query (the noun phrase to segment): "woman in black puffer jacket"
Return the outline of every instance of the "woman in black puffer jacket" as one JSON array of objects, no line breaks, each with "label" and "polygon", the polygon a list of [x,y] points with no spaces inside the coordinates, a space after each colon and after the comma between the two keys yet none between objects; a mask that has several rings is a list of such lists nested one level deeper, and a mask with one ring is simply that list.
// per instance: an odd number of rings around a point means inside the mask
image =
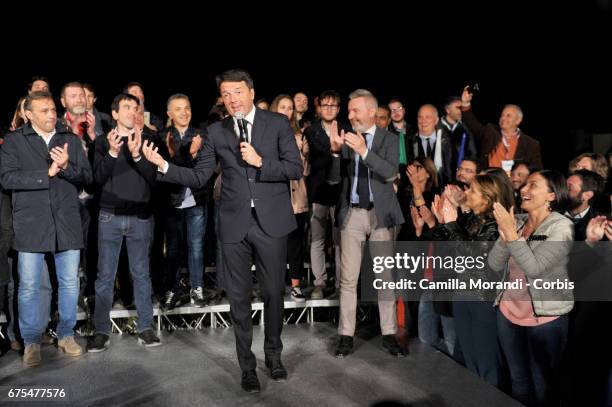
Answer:
[{"label": "woman in black puffer jacket", "polygon": [[[435,210],[441,223],[433,232],[435,240],[454,241],[458,243],[452,248],[454,256],[482,256],[488,253],[499,236],[497,224],[493,216],[493,203],[498,202],[509,210],[513,203],[513,195],[510,180],[506,180],[486,174],[476,176],[465,194],[465,203],[461,206],[469,208],[469,213],[458,218],[456,206],[452,204],[452,199],[444,198]],[[495,290],[486,290],[464,291],[456,293],[453,304],[453,311],[456,333],[467,367],[491,384],[499,387],[502,379],[501,353],[497,334],[496,311],[493,305]],[[501,277],[486,267],[480,269],[473,268],[453,276],[467,283],[469,288],[469,281],[499,281]],[[446,192],[446,198],[452,195]]]}]

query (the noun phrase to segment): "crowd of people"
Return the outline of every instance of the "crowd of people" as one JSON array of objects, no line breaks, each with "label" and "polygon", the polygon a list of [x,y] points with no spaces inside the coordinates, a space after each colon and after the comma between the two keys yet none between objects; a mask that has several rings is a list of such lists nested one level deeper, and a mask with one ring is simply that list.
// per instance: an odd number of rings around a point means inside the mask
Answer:
[{"label": "crowd of people", "polygon": [[[303,93],[278,95],[271,103],[255,99],[254,82],[247,72],[233,69],[217,76],[218,98],[203,123],[193,124],[189,95],[173,94],[167,100],[165,120],[147,110],[143,85],[132,81],[113,99],[109,115],[98,110],[93,86],[72,81],[62,86],[57,105],[47,78],[34,77],[17,105],[11,124],[0,145],[0,304],[9,322],[5,329],[13,350],[20,352],[27,367],[41,364],[40,344],[53,343],[69,356],[78,357],[84,351],[74,333],[78,305],[91,310],[96,334],[86,342],[87,352],[102,352],[110,346],[110,311],[122,291],[130,291],[138,316],[138,341],[149,348],[162,344],[152,326],[154,305],[169,311],[187,302],[202,308],[226,293],[230,304],[244,391],[260,391],[251,346],[251,300],[261,296],[265,306],[266,364],[273,379],[286,380],[287,372],[281,361],[284,290],[292,300],[339,298],[337,357],[348,357],[354,350],[363,242],[448,241],[480,242],[489,249],[485,278],[498,281],[575,280],[571,244],[545,245],[549,242],[585,242],[603,257],[612,253],[605,241],[612,240],[611,181],[612,149],[605,154],[586,152],[572,160],[565,171],[549,170],[539,142],[521,129],[524,112],[514,103],[503,106],[497,123],[484,123],[476,116],[478,99],[469,87],[439,105],[423,104],[412,119],[398,98],[381,104],[369,90],[357,89],[345,99],[335,90],[325,90],[311,100]],[[435,301],[435,293],[424,291],[418,301],[404,301],[380,291],[378,305],[383,350],[396,357],[408,355],[407,342],[399,340],[397,304],[405,308],[406,321],[398,321],[411,333],[526,405],[581,405],[587,399],[600,406],[611,400],[612,384],[609,319],[612,302],[574,301],[571,289],[552,302],[527,289],[498,291],[494,299],[484,296],[478,301]],[[47,329],[52,308],[59,311],[59,321],[51,335]],[[204,271],[207,258],[216,265],[216,278],[207,280]],[[305,262],[310,264],[314,286],[307,286]]]}]

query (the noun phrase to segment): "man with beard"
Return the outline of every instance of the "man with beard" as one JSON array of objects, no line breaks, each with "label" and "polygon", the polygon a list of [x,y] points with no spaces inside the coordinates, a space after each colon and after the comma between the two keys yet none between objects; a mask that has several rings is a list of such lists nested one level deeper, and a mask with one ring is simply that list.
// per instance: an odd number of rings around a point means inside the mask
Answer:
[{"label": "man with beard", "polygon": [[565,215],[574,221],[575,228],[574,241],[585,241],[587,226],[590,220],[600,214],[590,205],[602,191],[604,183],[603,178],[599,175],[591,171],[585,170],[577,170],[568,177],[567,184],[569,195],[569,201],[568,210]]}]

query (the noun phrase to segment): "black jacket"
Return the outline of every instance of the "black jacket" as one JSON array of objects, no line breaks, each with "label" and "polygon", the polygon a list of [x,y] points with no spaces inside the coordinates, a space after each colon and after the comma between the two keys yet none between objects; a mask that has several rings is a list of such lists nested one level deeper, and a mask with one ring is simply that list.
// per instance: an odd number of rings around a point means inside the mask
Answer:
[{"label": "black jacket", "polygon": [[[155,184],[157,173],[156,167],[143,157],[136,163],[132,158],[125,139],[117,159],[110,155],[109,150],[110,146],[106,136],[96,138],[95,145],[94,174],[96,182],[101,186],[100,209],[120,215],[131,215],[143,217],[148,217],[151,213],[150,203],[151,193],[151,187]],[[143,144],[145,140],[153,141],[147,133],[143,132],[142,136]]]},{"label": "black jacket", "polygon": [[[51,252],[83,248],[83,237],[78,202],[78,190],[92,181],[92,173],[80,140],[76,135],[67,131],[61,126],[57,126],[56,133],[51,139],[48,148],[42,138],[33,130],[31,123],[6,136],[1,150],[0,181],[5,189],[12,190],[14,240],[13,246],[17,251],[34,252]],[[69,163],[66,170],[51,178],[48,175],[48,169],[51,164],[49,150],[55,147],[61,147],[67,143],[69,151]]]},{"label": "black jacket", "polygon": [[[175,156],[167,159],[168,161],[182,167],[193,168],[195,165],[196,159],[189,153],[192,140],[196,135],[204,136],[195,128],[189,125],[182,140],[178,131],[175,127],[165,129],[161,134],[164,141],[169,133],[174,144]],[[170,202],[173,208],[181,205],[187,188],[177,184],[168,184],[168,190],[170,197]],[[206,205],[208,198],[208,186],[201,188],[195,188],[191,189],[197,205]]]},{"label": "black jacket", "polygon": [[293,131],[287,118],[283,115],[262,110],[257,107],[252,130],[251,145],[262,158],[263,164],[260,169],[247,165],[242,159],[239,147],[239,140],[234,130],[234,122],[231,116],[210,126],[202,148],[196,159],[195,168],[185,168],[170,164],[167,173],[160,178],[161,181],[177,183],[194,188],[203,188],[215,171],[218,162],[221,167],[223,176],[219,212],[219,239],[225,243],[235,243],[241,241],[249,230],[252,209],[250,200],[253,200],[257,218],[263,231],[273,237],[284,237],[296,228],[296,223],[291,202],[288,184],[290,180],[299,180],[303,175],[303,168]]},{"label": "black jacket", "polygon": [[468,157],[477,159],[478,154],[475,137],[471,133],[462,123],[459,123],[452,132],[447,121],[443,117],[437,126],[442,130],[443,137],[447,137],[450,141],[453,147],[451,164],[454,166],[452,173],[452,177],[451,181],[454,181],[456,176],[456,168],[458,168],[458,158],[461,146],[463,136],[464,132],[466,136],[466,140],[464,148],[464,158],[468,158]]},{"label": "black jacket", "polygon": [[[338,201],[340,190],[340,185],[331,185],[327,183],[327,172],[332,160],[330,140],[319,119],[305,129],[304,134],[308,142],[310,150],[310,163],[311,167],[308,179],[308,187],[309,201],[315,203],[327,206],[334,206]],[[351,131],[349,126],[340,123],[339,128],[347,131]]]},{"label": "black jacket", "polygon": [[[487,218],[483,219],[472,213],[461,217],[456,221],[437,226],[432,232],[434,239],[438,241],[450,242],[454,242],[454,245],[449,245],[443,248],[451,250],[451,255],[457,256],[470,256],[474,258],[480,256],[486,256],[499,236],[497,224],[495,220],[491,218]],[[457,273],[453,272],[452,276],[466,282],[469,288],[469,280],[494,281],[500,281],[502,276],[492,271],[486,266],[481,269],[475,267],[462,273]],[[486,301],[494,301],[496,294],[496,290],[482,291],[473,290],[468,293],[459,293],[468,295],[470,299]]]}]

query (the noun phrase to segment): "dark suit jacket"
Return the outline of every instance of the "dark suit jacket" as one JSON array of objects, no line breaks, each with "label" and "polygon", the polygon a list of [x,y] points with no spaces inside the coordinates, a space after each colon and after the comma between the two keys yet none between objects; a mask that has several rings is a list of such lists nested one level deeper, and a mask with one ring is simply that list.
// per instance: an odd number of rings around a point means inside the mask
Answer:
[{"label": "dark suit jacket", "polygon": [[291,203],[288,182],[292,180],[299,180],[303,175],[303,167],[293,131],[285,115],[261,110],[257,107],[252,130],[251,144],[264,161],[260,169],[245,164],[241,157],[238,137],[234,131],[234,122],[232,116],[213,124],[208,129],[208,134],[198,155],[193,169],[180,167],[170,163],[167,173],[161,177],[161,181],[178,183],[191,188],[203,188],[216,169],[216,162],[220,163],[223,175],[220,203],[219,224],[219,239],[225,243],[235,243],[243,240],[250,227],[252,198],[258,220],[264,232],[273,237],[283,237],[296,228],[296,223]]},{"label": "dark suit jacket", "polygon": [[[476,138],[480,145],[480,163],[482,168],[488,167],[489,154],[494,151],[502,139],[500,128],[490,123],[483,125],[475,116],[472,110],[463,111],[463,122]],[[521,132],[515,154],[514,161],[519,161],[526,164],[527,166],[539,169],[543,168],[540,145],[538,141]]]},{"label": "dark suit jacket", "polygon": [[[304,132],[310,149],[310,162],[311,166],[310,173],[308,177],[308,191],[310,202],[328,206],[333,206],[337,203],[340,190],[339,185],[331,185],[327,183],[327,177],[328,169],[332,160],[330,140],[327,134],[323,128],[320,119],[311,124]],[[349,126],[339,123],[339,128],[347,131],[351,131]]]},{"label": "dark suit jacket", "polygon": [[[398,136],[384,129],[377,128],[372,142],[372,146],[363,163],[370,169],[370,184],[374,201],[374,207],[379,227],[389,228],[403,223],[404,219],[392,184],[398,174],[399,150],[399,140]],[[331,184],[341,184],[341,193],[336,209],[336,221],[338,226],[342,228],[350,207],[350,196],[355,173],[354,151],[344,144],[340,157],[333,157],[327,180]]]},{"label": "dark suit jacket", "polygon": [[[441,138],[441,145],[442,167],[438,170],[439,186],[442,187],[454,180],[454,174],[456,170],[456,154],[454,154],[454,147],[449,135],[440,130],[441,131],[436,130],[436,136]],[[421,141],[417,133],[410,136],[409,148],[407,150],[408,161],[424,154]],[[431,161],[434,161],[433,156]]]}]

